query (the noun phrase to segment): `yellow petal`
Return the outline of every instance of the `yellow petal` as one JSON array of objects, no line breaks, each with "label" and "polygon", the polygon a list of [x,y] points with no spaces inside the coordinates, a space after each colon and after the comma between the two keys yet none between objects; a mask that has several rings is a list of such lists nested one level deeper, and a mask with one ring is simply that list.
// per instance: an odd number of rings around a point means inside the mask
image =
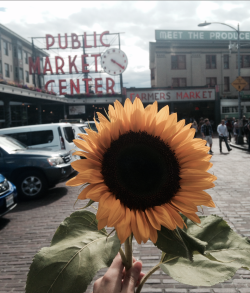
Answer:
[{"label": "yellow petal", "polygon": [[161,225],[160,224],[156,219],[154,215],[154,210],[153,212],[152,208],[148,208],[150,209],[146,209],[145,212],[150,223],[153,227],[155,229],[159,230],[161,229]]},{"label": "yellow petal", "polygon": [[108,226],[111,227],[115,226],[125,215],[125,210],[121,204],[119,199],[117,199],[114,204],[113,203],[112,209],[109,213],[108,222]]},{"label": "yellow petal", "polygon": [[89,169],[92,169],[99,170],[100,172],[101,168],[100,170],[101,165],[98,166],[93,164],[90,160],[86,159],[81,159],[83,160],[77,160],[71,163],[71,165],[75,170],[79,172],[83,172]]},{"label": "yellow petal", "polygon": [[107,219],[109,218],[105,218],[98,221],[98,230],[100,230],[104,228],[107,224]]},{"label": "yellow petal", "polygon": [[131,213],[131,228],[134,236],[138,244],[141,244],[142,239],[137,225],[136,214],[135,214],[136,212],[132,210]]},{"label": "yellow petal", "polygon": [[137,209],[136,214],[136,218],[139,231],[139,232],[144,243],[146,243],[148,241],[150,233],[148,223],[145,216],[143,211],[138,211]]}]

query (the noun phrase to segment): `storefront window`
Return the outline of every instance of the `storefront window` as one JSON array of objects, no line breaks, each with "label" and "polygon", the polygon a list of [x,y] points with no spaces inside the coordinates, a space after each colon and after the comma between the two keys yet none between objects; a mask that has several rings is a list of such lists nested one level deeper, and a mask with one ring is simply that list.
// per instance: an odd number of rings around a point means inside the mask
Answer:
[{"label": "storefront window", "polygon": [[7,57],[8,55],[8,43],[5,41],[3,41],[3,45],[4,53]]},{"label": "storefront window", "polygon": [[171,56],[171,69],[186,69],[186,56],[184,55],[175,55]]},{"label": "storefront window", "polygon": [[18,59],[22,60],[22,50],[19,46],[18,49]]},{"label": "storefront window", "polygon": [[248,84],[245,86],[243,90],[245,91],[249,91],[250,89],[250,77],[242,77]]},{"label": "storefront window", "polygon": [[224,92],[226,92],[230,91],[230,86],[229,77],[224,77]]},{"label": "storefront window", "polygon": [[206,78],[206,85],[210,86],[214,86],[217,85],[217,78],[215,77],[210,77]]},{"label": "storefront window", "polygon": [[10,65],[5,63],[5,77],[10,77],[9,66]]},{"label": "storefront window", "polygon": [[206,55],[206,69],[216,69],[216,55]]},{"label": "storefront window", "polygon": [[172,86],[175,87],[186,87],[186,78],[172,78]]},{"label": "storefront window", "polygon": [[229,69],[229,55],[224,55],[224,69]]}]

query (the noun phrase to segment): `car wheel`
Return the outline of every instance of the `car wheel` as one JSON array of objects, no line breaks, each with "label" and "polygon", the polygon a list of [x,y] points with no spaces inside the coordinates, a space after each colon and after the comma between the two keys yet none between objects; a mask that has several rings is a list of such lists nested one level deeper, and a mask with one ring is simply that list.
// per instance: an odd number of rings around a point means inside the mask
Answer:
[{"label": "car wheel", "polygon": [[20,177],[17,185],[18,191],[23,199],[29,199],[27,200],[38,198],[48,189],[48,185],[46,180],[42,173],[41,173],[37,171],[28,171],[23,174]]}]

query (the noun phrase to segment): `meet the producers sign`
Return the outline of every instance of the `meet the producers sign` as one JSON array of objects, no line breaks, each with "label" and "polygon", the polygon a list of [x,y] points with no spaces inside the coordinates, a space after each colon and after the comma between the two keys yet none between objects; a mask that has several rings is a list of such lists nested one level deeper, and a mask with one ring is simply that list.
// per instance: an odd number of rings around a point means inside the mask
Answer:
[{"label": "meet the producers sign", "polygon": [[[164,40],[212,40],[210,41],[219,40],[237,40],[238,36],[237,32],[227,31],[195,31],[167,30],[156,30],[155,33],[155,37],[157,41]],[[240,40],[249,41],[250,41],[250,32],[240,32]]]}]

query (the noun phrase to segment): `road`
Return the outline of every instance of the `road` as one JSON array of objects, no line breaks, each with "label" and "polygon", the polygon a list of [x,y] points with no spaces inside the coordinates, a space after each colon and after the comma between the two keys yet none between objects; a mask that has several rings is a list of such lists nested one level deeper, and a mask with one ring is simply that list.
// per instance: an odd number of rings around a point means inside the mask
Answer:
[{"label": "road", "polygon": [[[0,293],[15,292],[23,293],[25,286],[28,271],[34,255],[44,246],[49,246],[53,235],[61,222],[74,211],[74,205],[78,192],[78,187],[65,188],[65,182],[62,182],[52,189],[41,199],[30,202],[23,202],[15,209],[0,220]],[[250,154],[241,150],[234,148],[229,154],[226,150],[225,145],[222,154],[219,153],[218,139],[215,137],[213,146],[214,154],[211,161],[214,165],[211,170],[218,178],[215,188],[209,191],[215,202],[217,207],[214,209],[210,208],[205,210],[205,214],[216,214],[223,217],[230,225],[233,229],[242,235],[250,238],[250,185],[249,174]],[[148,280],[142,292],[157,293],[155,292],[188,293],[250,293],[250,272],[243,270],[239,270],[235,276],[230,280],[216,285],[210,288],[206,287],[195,287],[189,286],[179,283],[160,271],[158,271]],[[149,241],[147,244],[141,246],[134,242],[134,256],[143,261],[143,271],[147,271],[159,261],[160,253]],[[86,292],[92,293],[91,284]],[[99,272],[99,276],[105,271]]]}]

